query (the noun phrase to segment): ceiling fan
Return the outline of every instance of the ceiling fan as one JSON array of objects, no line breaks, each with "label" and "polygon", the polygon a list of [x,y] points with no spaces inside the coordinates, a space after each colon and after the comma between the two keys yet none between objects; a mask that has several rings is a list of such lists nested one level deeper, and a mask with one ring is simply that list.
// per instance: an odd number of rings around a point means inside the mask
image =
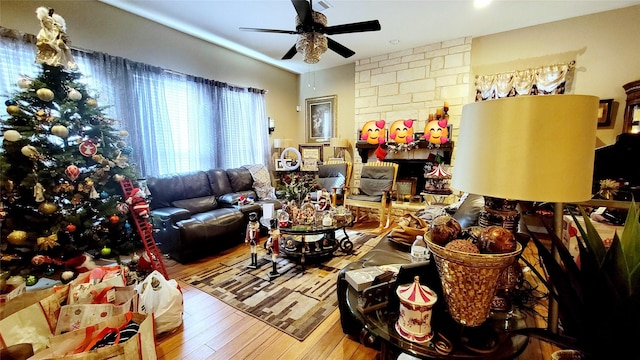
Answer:
[{"label": "ceiling fan", "polygon": [[298,39],[288,52],[282,58],[282,60],[287,60],[292,58],[298,52],[302,53],[305,57],[304,61],[308,63],[317,63],[320,59],[320,57],[328,48],[347,59],[356,53],[325,35],[331,35],[360,32],[377,31],[382,30],[378,20],[360,22],[331,26],[327,26],[327,19],[325,15],[312,9],[312,0],[291,0],[297,14],[296,19],[296,30],[284,30],[253,28],[240,27],[239,30],[250,31],[277,33],[298,35]]}]

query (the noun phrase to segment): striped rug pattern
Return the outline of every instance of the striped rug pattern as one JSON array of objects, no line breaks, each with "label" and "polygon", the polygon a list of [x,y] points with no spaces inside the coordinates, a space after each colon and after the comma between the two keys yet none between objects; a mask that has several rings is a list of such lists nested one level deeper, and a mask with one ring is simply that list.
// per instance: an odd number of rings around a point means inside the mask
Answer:
[{"label": "striped rug pattern", "polygon": [[[250,256],[248,245],[246,257],[238,257],[227,259],[213,267],[182,280],[237,309],[254,317],[302,341],[337,308],[336,282],[338,271],[368,252],[381,238],[376,235],[347,230],[350,239],[354,244],[354,250],[349,254],[345,254],[338,250],[330,257],[314,263],[307,263],[304,268],[294,259],[279,257],[276,263],[280,276],[270,280],[268,274],[272,269],[271,257],[266,252],[259,246],[259,268],[249,270]],[[336,233],[336,238],[341,238],[345,235],[341,232]]]}]

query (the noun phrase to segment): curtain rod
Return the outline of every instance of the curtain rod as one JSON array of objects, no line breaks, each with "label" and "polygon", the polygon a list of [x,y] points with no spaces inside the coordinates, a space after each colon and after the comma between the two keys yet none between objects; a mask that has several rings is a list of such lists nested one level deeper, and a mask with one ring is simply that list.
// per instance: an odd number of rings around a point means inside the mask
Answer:
[{"label": "curtain rod", "polygon": [[[187,74],[180,72],[132,60],[126,58],[97,51],[80,48],[76,46],[68,46],[72,50],[90,55],[103,54],[124,59],[131,62],[142,64],[156,68],[161,71],[168,73],[186,77],[197,78],[216,82],[235,89],[239,89],[266,94],[269,90],[260,89],[249,87],[241,86],[215,80]],[[10,29],[0,26],[0,37],[3,37],[12,39],[35,45],[37,42],[37,37],[32,34],[13,29]]]},{"label": "curtain rod", "polygon": [[[575,68],[576,61],[574,60],[569,61],[571,62],[565,63],[558,63],[550,65],[542,65],[537,67],[525,69],[524,70],[528,70],[530,71],[539,69],[547,67],[562,66],[568,66],[569,71],[570,70],[574,68]],[[476,80],[477,79],[482,76],[502,75],[507,74],[511,74],[519,71],[523,71],[523,68],[519,70],[514,70],[497,73],[491,74],[479,75],[475,75]]]}]

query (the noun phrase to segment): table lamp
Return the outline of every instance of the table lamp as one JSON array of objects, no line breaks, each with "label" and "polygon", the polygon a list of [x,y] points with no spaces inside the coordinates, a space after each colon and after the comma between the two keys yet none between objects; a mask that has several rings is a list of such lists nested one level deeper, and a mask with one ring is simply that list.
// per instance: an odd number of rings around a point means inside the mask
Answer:
[{"label": "table lamp", "polygon": [[[460,191],[503,199],[554,203],[554,232],[562,239],[563,203],[581,202],[591,199],[599,97],[587,95],[537,95],[512,97],[473,103],[463,106],[460,128],[455,151],[451,183],[451,187]],[[557,333],[557,303],[550,296],[548,326],[550,331]]]},{"label": "table lamp", "polygon": [[334,137],[330,139],[330,146],[334,148],[334,157],[344,159],[344,154],[345,148],[349,148],[349,143],[348,139],[344,138],[340,138]]},{"label": "table lamp", "polygon": [[[274,149],[279,149],[277,150],[283,149],[289,147],[292,142],[292,139],[285,139],[277,138],[273,140],[273,145]],[[279,158],[280,154],[278,151],[277,157]]]}]

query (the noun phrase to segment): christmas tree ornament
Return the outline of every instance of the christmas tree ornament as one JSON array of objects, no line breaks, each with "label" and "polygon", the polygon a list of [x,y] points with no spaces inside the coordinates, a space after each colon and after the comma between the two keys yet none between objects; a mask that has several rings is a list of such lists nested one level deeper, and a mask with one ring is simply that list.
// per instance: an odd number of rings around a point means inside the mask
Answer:
[{"label": "christmas tree ornament", "polygon": [[104,199],[108,198],[109,196],[109,195],[106,191],[102,191],[100,194],[100,197]]},{"label": "christmas tree ornament", "polygon": [[12,99],[9,99],[5,101],[5,104],[6,106],[17,105],[17,102],[16,101]]},{"label": "christmas tree ornament", "polygon": [[17,83],[18,87],[22,89],[28,89],[32,86],[33,82],[33,80],[27,77],[22,77],[24,78],[19,79]]},{"label": "christmas tree ornament", "polygon": [[50,119],[52,119],[48,110],[44,109],[41,109],[37,110],[35,115],[36,119],[40,122],[49,122]]},{"label": "christmas tree ornament", "polygon": [[37,277],[33,275],[29,275],[25,278],[25,282],[27,286],[31,286],[35,285],[38,281]]},{"label": "christmas tree ornament", "polygon": [[6,130],[3,135],[4,139],[10,142],[14,142],[19,140],[23,137],[22,136],[18,131],[14,130]]},{"label": "christmas tree ornament", "polygon": [[116,215],[112,215],[109,219],[109,222],[113,224],[117,224],[119,222],[120,218]]},{"label": "christmas tree ornament", "polygon": [[58,210],[58,206],[56,204],[49,202],[44,202],[38,206],[38,211],[44,215],[50,215],[54,213]]},{"label": "christmas tree ornament", "polygon": [[113,178],[116,182],[120,182],[126,178],[123,175],[119,174],[115,174],[113,177]]},{"label": "christmas tree ornament", "polygon": [[20,114],[21,114],[21,110],[19,106],[15,105],[9,105],[11,106],[7,106],[7,113],[12,116],[16,116]]},{"label": "christmas tree ornament", "polygon": [[121,150],[121,152],[125,155],[129,155],[133,152],[133,148],[130,146],[124,146]]},{"label": "christmas tree ornament", "polygon": [[121,137],[125,137],[129,136],[129,135],[128,131],[123,129],[124,130],[120,130],[120,135]]},{"label": "christmas tree ornament", "polygon": [[42,202],[45,200],[44,193],[44,188],[41,183],[39,183],[39,182],[35,184],[34,189],[34,197],[36,202]]},{"label": "christmas tree ornament", "polygon": [[90,98],[86,100],[86,105],[92,107],[97,107],[98,105],[97,100],[93,98]]},{"label": "christmas tree ornament", "polygon": [[40,155],[38,151],[34,146],[30,145],[24,145],[21,150],[22,154],[33,159],[37,158]]},{"label": "christmas tree ornament", "polygon": [[105,246],[101,249],[100,254],[105,257],[109,257],[107,256],[111,255],[111,248]]},{"label": "christmas tree ornament", "polygon": [[26,231],[18,230],[14,230],[7,236],[7,240],[9,244],[16,246],[23,246],[28,245],[28,235]]},{"label": "christmas tree ornament", "polygon": [[71,223],[67,225],[65,229],[66,229],[67,232],[72,233],[76,231],[77,229],[76,225]]},{"label": "christmas tree ornament", "polygon": [[82,155],[86,157],[91,157],[97,153],[97,147],[95,143],[93,141],[89,140],[84,140],[86,141],[81,142],[79,146],[79,150]]},{"label": "christmas tree ornament", "polygon": [[55,125],[51,128],[51,132],[52,134],[62,138],[67,138],[69,134],[69,132],[68,128],[63,125],[57,124],[59,125]]},{"label": "christmas tree ornament", "polygon": [[72,100],[77,101],[82,99],[82,94],[78,91],[76,89],[70,88],[67,93],[68,98]]},{"label": "christmas tree ornament", "polygon": [[132,213],[140,217],[145,218],[149,218],[149,206],[145,199],[145,193],[138,188],[133,188],[130,193],[129,197],[125,201],[129,206]]},{"label": "christmas tree ornament", "polygon": [[39,250],[45,251],[53,248],[60,245],[58,242],[58,239],[57,234],[53,234],[45,237],[38,237],[36,243]]},{"label": "christmas tree ornament", "polygon": [[41,88],[36,91],[36,94],[41,101],[49,102],[53,100],[55,96],[52,90],[51,90],[47,88]]},{"label": "christmas tree ornament", "polygon": [[89,195],[90,199],[98,199],[100,197],[94,186],[91,186],[90,192]]},{"label": "christmas tree ornament", "polygon": [[79,176],[80,175],[80,171],[78,167],[75,165],[70,165],[65,169],[65,173],[67,176],[71,181],[75,181]]},{"label": "christmas tree ornament", "polygon": [[43,273],[45,276],[49,276],[55,273],[55,268],[53,266],[49,265],[47,265]]}]

